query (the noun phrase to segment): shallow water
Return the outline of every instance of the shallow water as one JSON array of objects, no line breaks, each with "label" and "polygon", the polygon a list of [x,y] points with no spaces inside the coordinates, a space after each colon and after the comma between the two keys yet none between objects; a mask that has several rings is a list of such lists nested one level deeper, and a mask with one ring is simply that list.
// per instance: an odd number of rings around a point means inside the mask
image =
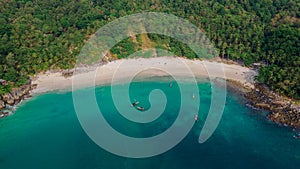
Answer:
[{"label": "shallow water", "polygon": [[[110,153],[97,146],[85,133],[80,125],[75,112],[71,92],[43,94],[23,103],[14,115],[0,120],[0,169],[39,168],[48,169],[52,168],[73,169],[90,169],[94,168],[109,169],[125,168],[130,169],[165,169],[178,169],[187,168],[191,169],[230,168],[270,168],[274,169],[285,168],[300,168],[300,141],[293,138],[294,133],[291,129],[277,126],[266,120],[262,112],[253,110],[245,106],[235,93],[228,92],[226,105],[222,119],[216,131],[208,141],[202,144],[198,144],[198,138],[210,105],[211,84],[202,81],[198,85],[201,97],[200,112],[200,118],[186,137],[177,146],[163,154],[151,158],[135,159],[121,157]],[[164,91],[168,101],[166,108],[161,117],[150,123],[144,124],[130,122],[120,115],[114,106],[110,93],[110,87],[104,86],[95,88],[98,102],[104,116],[114,129],[120,132],[133,137],[149,137],[162,133],[174,123],[180,104],[180,93],[176,84],[171,89],[168,82],[135,82],[131,84],[130,90],[131,100],[138,99],[145,108],[150,108],[148,97],[150,91],[158,88]]]}]

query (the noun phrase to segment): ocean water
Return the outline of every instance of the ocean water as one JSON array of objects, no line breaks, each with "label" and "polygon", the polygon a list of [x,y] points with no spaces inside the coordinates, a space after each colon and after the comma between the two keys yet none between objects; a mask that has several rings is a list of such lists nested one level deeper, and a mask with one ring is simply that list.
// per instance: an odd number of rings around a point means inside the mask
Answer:
[{"label": "ocean water", "polygon": [[[198,138],[204,123],[211,102],[211,87],[218,88],[206,82],[198,82],[200,97],[199,120],[188,134],[180,143],[170,150],[162,154],[153,157],[138,159],[121,157],[107,152],[94,143],[82,129],[75,112],[71,92],[53,92],[37,96],[21,104],[15,114],[7,118],[0,120],[0,169],[7,169],[52,169],[56,168],[61,169],[181,169],[185,168],[192,169],[221,169],[246,168],[298,169],[300,165],[300,140],[292,138],[295,133],[292,129],[278,126],[268,121],[264,116],[265,112],[253,110],[245,106],[238,94],[228,91],[225,110],[221,121],[215,132],[209,140],[202,144],[198,144]],[[130,94],[132,101],[135,99],[141,102],[140,104],[147,109],[150,105],[148,98],[149,92],[154,89],[159,89],[163,90],[168,101],[164,112],[159,118],[147,124],[135,123],[127,120],[119,114],[113,103],[109,86],[98,86],[95,91],[99,106],[105,118],[116,131],[136,138],[154,136],[163,132],[174,123],[181,102],[179,88],[175,82],[171,89],[168,82],[148,81],[131,83]],[[193,108],[191,102],[191,110],[186,110],[191,113]]]}]

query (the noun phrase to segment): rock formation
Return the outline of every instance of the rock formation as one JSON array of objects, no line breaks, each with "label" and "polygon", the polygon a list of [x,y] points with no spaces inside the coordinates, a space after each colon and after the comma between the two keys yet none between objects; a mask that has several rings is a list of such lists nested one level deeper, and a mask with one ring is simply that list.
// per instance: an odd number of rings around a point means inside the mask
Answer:
[{"label": "rock formation", "polygon": [[13,110],[8,110],[12,107],[17,104],[23,99],[30,96],[30,91],[36,86],[27,84],[29,85],[23,85],[17,88],[13,88],[10,93],[3,94],[0,98],[0,118],[8,116],[9,113],[7,113],[12,111]]},{"label": "rock formation", "polygon": [[285,125],[286,126],[291,126],[296,128],[300,128],[300,110],[297,106],[293,105],[292,100],[290,99],[284,98],[275,93],[271,91],[266,87],[262,84],[255,84],[255,89],[247,93],[246,96],[250,103],[253,107],[258,108],[269,111],[270,112],[268,116],[268,118],[272,121],[276,123]]}]

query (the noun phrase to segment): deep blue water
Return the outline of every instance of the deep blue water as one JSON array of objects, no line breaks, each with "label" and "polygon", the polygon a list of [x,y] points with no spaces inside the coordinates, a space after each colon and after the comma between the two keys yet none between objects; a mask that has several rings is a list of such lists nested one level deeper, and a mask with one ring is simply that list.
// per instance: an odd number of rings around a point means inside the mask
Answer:
[{"label": "deep blue water", "polygon": [[[265,119],[264,112],[252,110],[244,105],[237,94],[228,91],[226,105],[222,119],[216,131],[208,141],[202,144],[198,144],[198,138],[210,105],[211,93],[211,84],[204,82],[199,82],[200,100],[200,118],[186,137],[177,146],[163,154],[149,158],[135,159],[121,157],[107,152],[94,143],[84,132],[78,120],[73,105],[72,92],[56,92],[39,95],[21,104],[15,114],[7,118],[0,120],[0,169],[31,169],[35,168],[48,169],[148,169],[181,169],[185,168],[192,169],[204,169],[261,168],[284,169],[300,168],[300,141],[293,138],[294,132],[289,128],[280,127]],[[149,137],[162,133],[174,123],[180,104],[180,93],[176,84],[171,89],[168,82],[151,82],[135,82],[131,84],[130,91],[131,99],[139,100],[144,108],[150,108],[148,97],[150,91],[158,88],[165,92],[168,102],[165,110],[161,117],[150,123],[144,124],[130,122],[120,115],[114,106],[110,93],[110,86],[97,87],[96,94],[99,106],[104,116],[114,129],[120,132],[133,137]]]}]

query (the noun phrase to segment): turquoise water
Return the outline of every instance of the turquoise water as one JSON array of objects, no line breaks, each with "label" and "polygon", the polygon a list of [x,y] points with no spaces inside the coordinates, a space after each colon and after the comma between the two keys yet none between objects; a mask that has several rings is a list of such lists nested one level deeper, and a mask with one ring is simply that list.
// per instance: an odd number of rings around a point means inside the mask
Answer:
[{"label": "turquoise water", "polygon": [[[52,169],[56,168],[67,169],[156,169],[181,169],[185,168],[194,169],[205,169],[260,168],[284,169],[300,168],[300,141],[293,138],[294,133],[291,129],[277,126],[266,120],[262,112],[253,110],[245,106],[235,93],[229,92],[223,117],[217,129],[211,138],[203,144],[198,144],[198,138],[210,105],[211,84],[204,82],[198,84],[201,97],[199,122],[195,123],[192,129],[185,139],[172,149],[163,154],[151,158],[135,159],[126,158],[114,155],[98,147],[85,133],[80,125],[74,110],[71,92],[61,92],[44,94],[33,98],[20,106],[15,114],[7,118],[0,120],[0,169],[31,169],[35,168]],[[140,137],[150,137],[161,133],[173,124],[175,120],[180,103],[180,93],[176,84],[171,89],[168,82],[136,82],[131,84],[130,91],[131,99],[139,100],[144,108],[149,108],[150,104],[148,100],[149,91],[158,88],[165,92],[168,102],[165,111],[159,119],[147,124],[139,124],[128,121],[119,114],[114,106],[110,93],[110,87],[97,87],[96,92],[98,102],[104,116],[114,129],[129,136]]]}]

